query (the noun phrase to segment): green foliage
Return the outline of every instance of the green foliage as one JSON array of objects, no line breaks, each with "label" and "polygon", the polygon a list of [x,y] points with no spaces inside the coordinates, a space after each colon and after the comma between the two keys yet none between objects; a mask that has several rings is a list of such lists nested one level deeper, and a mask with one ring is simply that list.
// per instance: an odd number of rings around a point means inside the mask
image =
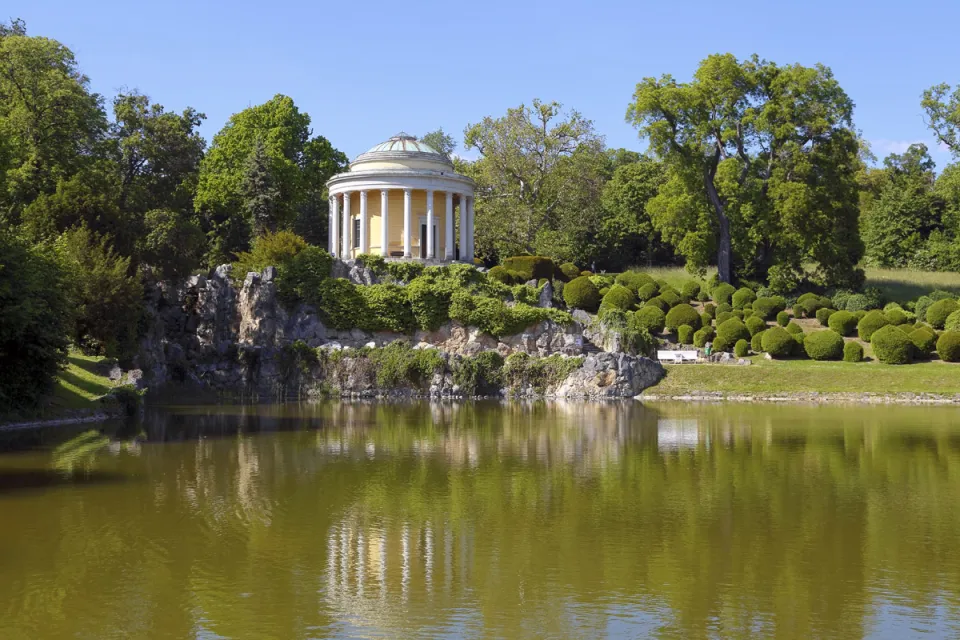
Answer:
[{"label": "green foliage", "polygon": [[908,322],[908,318],[905,312],[901,309],[892,309],[885,312],[886,318],[891,325],[899,326]]},{"label": "green foliage", "polygon": [[637,271],[626,271],[617,275],[615,279],[616,283],[624,286],[639,294],[640,290],[652,284],[654,292],[659,292],[659,288],[652,277],[647,274]]},{"label": "green foliage", "polygon": [[534,306],[538,305],[540,289],[525,285],[517,285],[511,288],[511,291],[514,301]]},{"label": "green foliage", "polygon": [[960,309],[960,305],[956,300],[948,298],[936,301],[928,307],[924,318],[927,323],[937,329],[943,329],[947,319],[951,314]]},{"label": "green foliage", "polygon": [[628,288],[622,285],[614,284],[603,297],[600,307],[602,309],[609,307],[620,309],[624,311],[632,310],[637,303],[637,299],[634,293]]},{"label": "green foliage", "polygon": [[563,325],[573,321],[569,314],[554,309],[534,307],[520,303],[510,306],[499,299],[475,296],[463,290],[453,293],[450,306],[450,317],[467,325],[476,327],[485,333],[495,336],[513,335],[522,332],[525,328],[545,320],[552,320]]},{"label": "green foliage", "polygon": [[660,263],[673,260],[674,251],[653,228],[651,217],[646,208],[647,203],[654,197],[666,178],[663,164],[651,158],[635,154],[626,161],[615,160],[613,174],[603,187],[601,197],[603,215],[600,221],[596,241],[607,255],[601,257],[608,268],[615,269],[625,265],[624,261],[631,260],[637,263]]},{"label": "green foliage", "polygon": [[732,312],[733,310],[732,305],[728,303],[724,302],[717,305],[716,310],[717,314],[725,312]]},{"label": "green foliage", "polygon": [[303,238],[289,231],[279,231],[275,233],[267,233],[254,239],[250,252],[241,252],[233,264],[232,277],[236,284],[242,283],[248,272],[260,273],[266,266],[274,266],[280,270],[296,255],[308,246]]},{"label": "green foliage", "polygon": [[802,329],[799,325],[794,322],[791,322],[786,325],[785,329],[789,332],[795,335],[804,333]]},{"label": "green foliage", "polygon": [[718,327],[722,323],[731,318],[735,318],[736,317],[732,311],[725,311],[718,313],[715,320]]},{"label": "green foliage", "polygon": [[891,325],[886,325],[877,329],[872,335],[870,340],[874,354],[880,362],[887,364],[906,364],[912,361],[913,351],[913,343],[905,334],[896,327]]},{"label": "green foliage", "polygon": [[589,312],[593,312],[597,310],[601,300],[599,292],[596,286],[592,283],[588,277],[581,276],[568,282],[564,288],[564,300],[567,306],[572,309],[581,309]]},{"label": "green foliage", "polygon": [[370,321],[370,314],[363,295],[358,291],[358,287],[348,280],[341,278],[328,278],[321,283],[319,293],[319,305],[325,321],[328,326],[338,330],[346,330],[366,327]]},{"label": "green foliage", "polygon": [[636,314],[613,308],[603,309],[597,319],[604,331],[614,331],[618,333],[625,352],[637,355],[649,356],[654,346],[655,342],[645,324],[637,319]]},{"label": "green foliage", "polygon": [[490,350],[481,352],[475,356],[455,358],[452,362],[453,383],[459,387],[462,394],[466,396],[491,395],[498,393],[503,384],[503,375],[504,359],[498,352]]},{"label": "green foliage", "polygon": [[711,341],[715,337],[715,333],[712,327],[704,327],[693,334],[693,345],[698,348],[704,348],[707,342]]},{"label": "green foliage", "polygon": [[415,326],[415,321],[405,288],[394,284],[378,284],[355,287],[363,301],[363,305],[368,313],[363,318],[358,318],[356,326],[368,331],[390,331],[400,333],[412,333]]},{"label": "green foliage", "polygon": [[710,292],[713,301],[719,305],[724,303],[729,304],[731,303],[732,297],[736,290],[734,286],[724,282],[713,288]]},{"label": "green foliage", "polygon": [[739,358],[744,358],[748,356],[750,347],[748,341],[744,339],[739,339],[736,343],[734,347],[734,355]]},{"label": "green foliage", "polygon": [[695,330],[700,328],[701,324],[699,313],[691,306],[687,304],[679,304],[669,310],[666,316],[665,327],[675,334],[681,325],[689,325]]},{"label": "green foliage", "polygon": [[658,295],[644,303],[644,307],[650,306],[655,307],[659,309],[665,313],[670,309],[670,305]]},{"label": "green foliage", "polygon": [[839,360],[843,357],[844,343],[843,338],[834,331],[826,330],[821,330],[809,333],[805,337],[803,346],[806,353],[812,360]]},{"label": "green foliage", "polygon": [[864,353],[862,345],[854,341],[848,341],[844,343],[843,352],[843,362],[851,362],[855,363],[863,360]]},{"label": "green foliage", "polygon": [[277,282],[277,289],[281,300],[288,305],[292,306],[301,301],[316,306],[320,303],[319,297],[322,283],[331,276],[332,262],[332,257],[324,250],[314,246],[307,246],[297,253],[285,263],[278,267]]},{"label": "green foliage", "polygon": [[762,343],[763,334],[765,333],[766,329],[756,333],[751,336],[750,347],[752,351],[759,354],[763,352]]},{"label": "green foliage", "polygon": [[944,323],[944,329],[951,331],[960,331],[960,309],[951,313],[947,318]]},{"label": "green foliage", "polygon": [[423,263],[416,261],[394,261],[386,263],[387,273],[390,278],[396,282],[408,283],[423,274],[425,267]]},{"label": "green foliage", "polygon": [[551,279],[553,278],[555,266],[551,258],[540,256],[525,256],[520,256],[510,257],[503,260],[502,265],[507,271],[517,274],[521,282],[527,282],[531,280],[538,280],[542,278]]},{"label": "green foliage", "polygon": [[507,285],[511,285],[515,283],[516,280],[510,272],[500,265],[493,267],[487,272],[487,276],[492,279]]},{"label": "green foliage", "polygon": [[755,300],[752,307],[754,314],[763,320],[767,320],[786,309],[786,302],[782,297],[776,296],[771,297],[760,297]]},{"label": "green foliage", "polygon": [[428,385],[433,374],[442,370],[446,364],[439,350],[431,348],[421,349],[414,349],[404,340],[395,340],[382,348],[372,350],[369,355],[375,366],[377,383],[382,388],[393,388],[411,384],[419,388]]},{"label": "green foliage", "polygon": [[913,343],[915,352],[919,357],[927,358],[935,351],[937,342],[937,335],[931,330],[922,326],[921,328],[912,329],[908,334],[909,339]]},{"label": "green foliage", "polygon": [[567,262],[559,266],[559,270],[563,277],[564,281],[569,281],[579,277],[581,271],[575,264]]},{"label": "green foliage", "polygon": [[751,316],[743,322],[749,331],[750,335],[754,336],[758,333],[766,329],[766,322],[755,316]]},{"label": "green foliage", "polygon": [[688,300],[697,299],[702,290],[699,283],[692,280],[688,280],[683,283],[680,291],[682,297]]},{"label": "green foliage", "polygon": [[704,312],[715,318],[717,311],[717,306],[711,303],[705,303],[703,309],[704,307]]},{"label": "green foliage", "polygon": [[927,309],[936,301],[928,296],[921,296],[916,301],[914,309],[916,316],[919,320],[925,320]]},{"label": "green foliage", "polygon": [[845,311],[838,311],[830,315],[828,319],[828,325],[830,329],[844,337],[852,335],[858,324],[858,320],[854,314],[844,310]]},{"label": "green foliage", "polygon": [[746,287],[742,287],[733,294],[731,299],[734,309],[743,309],[748,304],[752,304],[757,298],[757,297],[753,290]]},{"label": "green foliage", "polygon": [[189,275],[200,265],[204,247],[204,234],[199,224],[193,219],[184,214],[165,209],[155,209],[147,212],[144,217],[145,234],[139,240],[138,251],[142,260],[154,268],[162,279],[177,280]]},{"label": "green foliage", "polygon": [[788,356],[792,354],[795,348],[796,341],[792,335],[785,329],[780,326],[775,326],[763,332],[761,341],[762,351],[775,358]]},{"label": "green foliage", "polygon": [[776,316],[776,321],[779,326],[783,327],[787,326],[790,321],[790,316],[784,311],[779,311]]},{"label": "green foliage", "polygon": [[722,323],[718,324],[717,329],[717,338],[732,346],[740,339],[749,340],[751,336],[749,331],[743,322],[736,318],[731,318]]},{"label": "green foliage", "polygon": [[542,393],[560,384],[571,374],[583,365],[583,357],[567,357],[557,354],[542,358],[535,358],[521,352],[508,355],[503,368],[503,374],[505,386],[512,389],[520,389],[526,387],[531,387],[536,391]]},{"label": "green foliage", "polygon": [[821,326],[825,327],[829,327],[829,320],[830,316],[834,314],[835,310],[825,307],[816,310],[816,318]]},{"label": "green foliage", "polygon": [[70,331],[71,310],[64,285],[64,276],[57,262],[48,253],[29,245],[11,234],[0,232],[0,363],[0,414],[36,407],[53,386],[57,371],[66,362],[67,336]]},{"label": "green foliage", "polygon": [[685,345],[692,344],[692,340],[694,332],[694,328],[689,325],[684,324],[677,328],[677,332],[678,338],[678,342]]},{"label": "green foliage", "polygon": [[638,326],[643,328],[653,335],[661,333],[665,327],[666,323],[666,317],[663,311],[655,306],[648,306],[646,305],[633,314],[633,320]]},{"label": "green foliage", "polygon": [[939,337],[936,344],[936,349],[940,359],[946,362],[960,362],[960,332],[956,331],[944,331]]},{"label": "green foliage", "polygon": [[882,306],[880,297],[875,294],[861,293],[842,296],[835,296],[833,301],[838,310],[844,310],[852,312],[862,311],[866,311],[879,308]]},{"label": "green foliage", "polygon": [[643,302],[646,302],[659,295],[659,289],[655,283],[651,282],[641,286],[638,290],[637,295],[638,299]]},{"label": "green foliage", "polygon": [[701,322],[702,326],[710,326],[713,321],[713,317],[707,313],[703,313],[699,316],[701,317]]},{"label": "green foliage", "polygon": [[860,339],[866,342],[871,342],[872,335],[878,330],[883,327],[890,324],[883,312],[878,310],[874,310],[867,313],[857,324],[857,329]]}]

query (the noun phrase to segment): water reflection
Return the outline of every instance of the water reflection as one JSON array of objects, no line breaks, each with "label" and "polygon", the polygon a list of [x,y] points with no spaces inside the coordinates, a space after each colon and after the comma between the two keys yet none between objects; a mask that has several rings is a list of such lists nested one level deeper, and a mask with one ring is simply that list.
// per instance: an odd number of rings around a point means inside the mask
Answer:
[{"label": "water reflection", "polygon": [[954,409],[703,406],[568,403],[488,404],[373,403],[157,408],[136,429],[110,424],[98,432],[66,431],[0,457],[0,477],[55,477],[60,481],[34,484],[34,491],[0,491],[0,602],[6,603],[0,626],[2,638],[71,637],[517,637],[895,637],[960,635],[960,434]]}]

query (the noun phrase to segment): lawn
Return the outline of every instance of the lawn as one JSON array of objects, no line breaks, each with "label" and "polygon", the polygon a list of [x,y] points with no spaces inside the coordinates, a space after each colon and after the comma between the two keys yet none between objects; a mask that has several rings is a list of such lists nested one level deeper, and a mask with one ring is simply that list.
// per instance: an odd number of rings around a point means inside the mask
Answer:
[{"label": "lawn", "polygon": [[860,363],[822,362],[807,360],[769,360],[758,356],[753,358],[751,366],[690,364],[684,365],[666,365],[667,374],[661,382],[647,391],[654,394],[683,395],[699,392],[744,393],[757,393],[761,394],[818,392],[829,393],[919,393],[952,394],[960,393],[960,365],[933,361],[898,366],[866,361]]},{"label": "lawn", "polygon": [[114,382],[104,375],[99,364],[105,359],[101,357],[86,356],[74,351],[69,354],[67,367],[58,375],[56,386],[49,403],[51,411],[85,409],[91,409],[99,406],[99,398],[115,386]]},{"label": "lawn", "polygon": [[879,288],[888,300],[899,302],[906,302],[917,298],[934,290],[940,289],[948,291],[956,295],[960,295],[960,273],[950,272],[929,272],[905,269],[889,269],[867,268],[866,273],[866,286]]}]

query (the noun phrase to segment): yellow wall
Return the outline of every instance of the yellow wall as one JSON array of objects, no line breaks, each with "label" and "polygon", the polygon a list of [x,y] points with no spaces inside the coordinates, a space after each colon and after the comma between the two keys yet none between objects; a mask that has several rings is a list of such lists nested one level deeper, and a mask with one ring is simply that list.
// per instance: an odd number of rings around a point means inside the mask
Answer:
[{"label": "yellow wall", "polygon": [[[403,252],[404,191],[391,189],[388,194],[389,223],[388,242],[389,252]],[[379,255],[381,251],[381,230],[382,220],[380,211],[381,195],[379,190],[369,190],[367,196],[368,228],[368,252]],[[420,216],[426,216],[426,192],[422,190],[413,190],[411,194],[411,216],[412,230],[411,255],[415,258],[420,258]],[[434,254],[437,259],[443,259],[445,255],[446,192],[434,191],[434,215],[437,231],[437,240]],[[358,192],[353,192],[351,200],[351,216],[355,219],[359,219],[360,196]],[[353,247],[352,226],[350,256],[355,257],[361,252]]]}]

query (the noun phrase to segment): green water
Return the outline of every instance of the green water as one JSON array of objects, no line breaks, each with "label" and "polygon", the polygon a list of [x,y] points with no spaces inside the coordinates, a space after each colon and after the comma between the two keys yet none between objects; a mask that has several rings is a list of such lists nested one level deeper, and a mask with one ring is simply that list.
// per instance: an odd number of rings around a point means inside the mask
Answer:
[{"label": "green water", "polygon": [[934,638],[960,636],[960,410],[947,408],[643,405],[624,404],[348,404],[153,409],[142,426],[104,425],[101,437],[83,427],[3,435],[0,459],[0,638],[319,638],[323,637]]}]

